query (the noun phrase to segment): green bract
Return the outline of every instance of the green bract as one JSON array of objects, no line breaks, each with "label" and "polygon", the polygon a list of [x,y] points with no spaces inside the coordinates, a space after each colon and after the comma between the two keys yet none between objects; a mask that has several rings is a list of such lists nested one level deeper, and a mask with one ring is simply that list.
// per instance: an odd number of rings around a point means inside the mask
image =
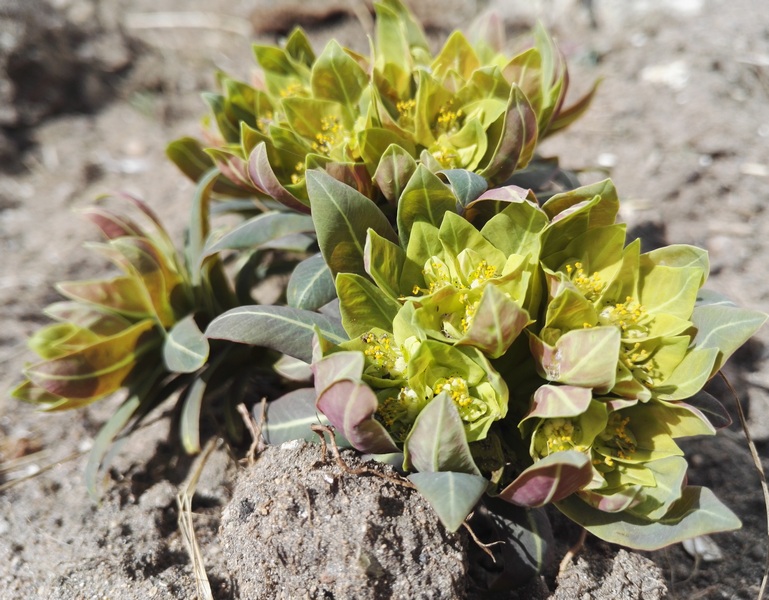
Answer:
[{"label": "green bract", "polygon": [[254,51],[263,78],[254,86],[220,75],[221,94],[206,94],[216,131],[209,132],[210,147],[205,148],[191,137],[178,140],[169,147],[169,155],[185,173],[196,180],[214,164],[222,173],[217,190],[233,194],[253,194],[273,198],[293,209],[310,212],[304,174],[311,169],[321,167],[375,200],[397,201],[401,177],[409,175],[415,160],[434,170],[463,168],[477,173],[492,183],[501,183],[530,162],[538,139],[569,124],[587,108],[593,91],[567,110],[562,109],[569,81],[564,60],[543,28],[534,30],[534,46],[510,57],[501,52],[505,37],[497,20],[497,31],[482,27],[474,44],[457,30],[434,57],[430,52],[421,28],[399,0],[387,0],[376,4],[376,38],[370,58],[362,56],[332,40],[317,56],[302,29],[295,29],[282,48],[255,44]]}]

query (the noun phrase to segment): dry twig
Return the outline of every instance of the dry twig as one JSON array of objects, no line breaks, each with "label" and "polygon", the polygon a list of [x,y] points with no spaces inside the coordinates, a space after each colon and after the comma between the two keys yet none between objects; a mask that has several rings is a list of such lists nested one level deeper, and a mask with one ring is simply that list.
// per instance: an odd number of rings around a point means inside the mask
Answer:
[{"label": "dry twig", "polygon": [[217,440],[211,438],[200,455],[195,461],[190,479],[183,487],[177,497],[177,506],[179,511],[178,524],[193,566],[198,596],[199,600],[213,600],[212,590],[206,573],[202,556],[194,531],[191,504],[201,473],[207,461],[217,444]]}]

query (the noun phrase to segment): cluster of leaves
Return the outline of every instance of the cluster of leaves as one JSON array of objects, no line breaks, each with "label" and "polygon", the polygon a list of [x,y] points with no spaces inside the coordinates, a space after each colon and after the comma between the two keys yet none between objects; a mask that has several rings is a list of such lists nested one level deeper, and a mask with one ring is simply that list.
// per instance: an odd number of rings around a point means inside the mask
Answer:
[{"label": "cluster of leaves", "polygon": [[[269,443],[311,436],[308,425],[319,420],[333,425],[348,445],[401,467],[452,531],[474,510],[511,538],[528,541],[532,569],[543,559],[546,526],[540,507],[550,503],[601,538],[635,548],[657,548],[687,537],[739,527],[739,520],[706,489],[685,485],[686,462],[674,439],[713,432],[729,420],[719,402],[701,390],[731,354],[761,326],[767,316],[739,308],[702,290],[709,270],[706,253],[690,246],[671,246],[642,255],[638,241],[625,245],[625,227],[615,222],[620,203],[610,181],[582,187],[535,154],[536,142],[571,123],[588,105],[592,91],[569,109],[562,109],[568,80],[562,57],[541,27],[534,31],[534,45],[509,58],[501,52],[500,30],[488,20],[473,44],[457,31],[433,57],[418,24],[398,0],[377,3],[377,37],[369,59],[331,42],[317,57],[302,30],[295,30],[283,48],[255,46],[264,79],[255,87],[220,76],[223,94],[207,96],[218,133],[209,131],[209,148],[188,137],[170,144],[168,154],[197,184],[184,256],[179,256],[149,207],[135,200],[141,223],[99,205],[86,212],[108,239],[99,248],[123,273],[113,279],[59,284],[68,300],[46,310],[56,323],[40,330],[30,342],[42,361],[29,366],[14,395],[50,410],[80,407],[126,387],[128,395],[98,436],[87,469],[92,490],[111,444],[170,396],[177,397],[182,445],[189,453],[199,451],[199,423],[206,410],[222,421],[231,441],[241,435],[232,408],[245,396],[270,396],[265,434]],[[288,283],[273,304],[256,304],[253,291],[277,273]],[[224,233],[210,230],[213,211],[239,210],[244,221]],[[233,197],[253,197],[247,208]]]},{"label": "cluster of leaves", "polygon": [[434,57],[420,27],[399,0],[386,0],[376,5],[376,40],[369,59],[331,40],[317,57],[301,28],[290,34],[283,48],[256,45],[253,52],[263,74],[254,86],[220,75],[221,94],[205,95],[212,112],[207,148],[194,138],[183,138],[169,145],[169,157],[194,181],[215,165],[222,174],[217,188],[232,193],[251,194],[276,200],[297,211],[310,212],[305,175],[313,169],[324,169],[379,204],[395,204],[408,177],[403,165],[416,161],[433,170],[462,168],[479,174],[491,183],[502,183],[531,162],[538,141],[571,123],[586,109],[596,87],[567,109],[563,106],[568,86],[568,75],[563,58],[542,26],[534,30],[535,45],[513,56],[504,55],[505,35],[499,20],[489,19],[478,26],[473,44],[457,30]]}]

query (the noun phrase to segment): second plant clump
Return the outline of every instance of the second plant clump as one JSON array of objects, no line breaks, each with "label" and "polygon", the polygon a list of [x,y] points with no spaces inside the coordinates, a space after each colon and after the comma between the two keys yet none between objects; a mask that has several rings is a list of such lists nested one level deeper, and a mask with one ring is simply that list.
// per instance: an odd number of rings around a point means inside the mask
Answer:
[{"label": "second plant clump", "polygon": [[[445,526],[454,531],[481,505],[505,536],[531,547],[522,570],[542,568],[548,534],[539,511],[549,503],[600,538],[634,548],[654,549],[694,536],[737,528],[740,520],[706,488],[686,485],[686,461],[675,439],[712,433],[730,422],[727,412],[702,387],[764,322],[767,315],[741,308],[702,288],[708,276],[708,255],[697,247],[674,245],[641,254],[638,239],[627,244],[625,226],[616,222],[620,202],[610,180],[584,186],[535,151],[540,139],[568,125],[585,110],[595,89],[568,109],[563,106],[568,80],[564,59],[542,28],[533,31],[534,44],[511,56],[504,54],[501,24],[491,18],[480,25],[474,43],[456,31],[434,57],[417,22],[398,0],[377,3],[377,35],[369,59],[332,41],[317,57],[301,29],[290,34],[284,47],[255,46],[262,75],[254,86],[220,76],[223,93],[206,96],[213,115],[207,146],[189,137],[170,144],[169,155],[198,184],[185,251],[178,254],[149,207],[135,200],[139,220],[100,206],[87,212],[108,240],[97,248],[123,271],[114,279],[64,283],[58,288],[69,299],[46,310],[57,322],[36,333],[30,344],[42,360],[29,366],[14,395],[50,410],[80,407],[126,387],[126,399],[97,437],[86,474],[94,491],[113,442],[169,397],[177,398],[183,449],[198,452],[201,416],[211,417],[234,442],[242,434],[233,407],[244,398],[269,397],[265,435],[270,443],[311,435],[307,424],[321,420],[334,426],[343,443],[397,465],[434,507]],[[251,291],[275,274],[289,274],[286,291],[274,305],[255,304]],[[211,232],[211,217],[216,211],[241,213],[244,222],[225,234]]]}]

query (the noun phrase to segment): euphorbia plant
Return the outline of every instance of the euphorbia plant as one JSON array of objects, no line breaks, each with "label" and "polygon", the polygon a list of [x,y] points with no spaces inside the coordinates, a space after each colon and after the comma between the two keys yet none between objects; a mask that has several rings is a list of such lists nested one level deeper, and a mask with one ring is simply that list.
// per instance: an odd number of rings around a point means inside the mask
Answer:
[{"label": "euphorbia plant", "polygon": [[[265,432],[270,441],[309,434],[307,424],[323,416],[359,451],[383,455],[404,469],[450,529],[458,528],[474,508],[493,512],[512,537],[529,536],[535,564],[543,555],[537,508],[550,503],[602,538],[638,548],[659,547],[683,538],[733,528],[739,521],[708,490],[685,486],[686,464],[676,438],[713,432],[727,418],[720,404],[701,390],[733,351],[763,323],[765,315],[735,307],[702,291],[709,265],[704,251],[677,245],[642,254],[637,240],[625,245],[625,227],[615,223],[620,201],[609,181],[546,196],[521,185],[539,140],[573,121],[588,104],[592,92],[569,109],[562,108],[568,79],[562,58],[542,29],[534,31],[534,46],[508,57],[495,42],[500,33],[487,28],[474,43],[456,32],[433,57],[418,24],[397,0],[377,4],[377,37],[368,58],[330,42],[317,57],[301,29],[291,33],[284,47],[255,46],[264,78],[253,86],[220,76],[223,94],[207,96],[215,124],[205,145],[187,137],[170,145],[168,154],[198,184],[184,256],[179,257],[149,208],[137,202],[155,233],[114,212],[96,209],[89,213],[110,241],[102,248],[125,273],[112,280],[61,285],[70,302],[48,309],[58,323],[36,334],[31,343],[43,360],[31,366],[15,395],[52,409],[80,406],[126,386],[130,395],[99,435],[89,469],[91,480],[112,439],[178,390],[184,449],[197,451],[200,412],[230,407],[247,381],[276,383],[285,394],[270,404]],[[211,234],[209,202],[233,196],[254,196],[254,216],[224,234]],[[255,304],[250,290],[276,268],[291,277],[274,305]]]}]

